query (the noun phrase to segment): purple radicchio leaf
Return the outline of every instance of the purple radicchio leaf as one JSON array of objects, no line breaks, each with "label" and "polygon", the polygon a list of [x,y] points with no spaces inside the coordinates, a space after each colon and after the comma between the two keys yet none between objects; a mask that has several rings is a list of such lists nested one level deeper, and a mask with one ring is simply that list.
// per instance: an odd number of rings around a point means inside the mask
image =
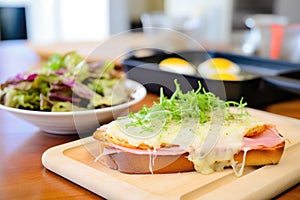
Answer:
[{"label": "purple radicchio leaf", "polygon": [[51,100],[55,100],[66,101],[78,103],[82,100],[81,99],[76,97],[72,96],[72,92],[73,94],[71,87],[65,84],[61,81],[58,81],[58,82],[50,84],[50,90],[48,94]]},{"label": "purple radicchio leaf", "polygon": [[7,82],[10,84],[14,84],[24,81],[32,81],[39,75],[36,73],[32,73],[34,74],[18,74],[14,77],[8,80]]},{"label": "purple radicchio leaf", "polygon": [[51,99],[53,100],[56,99],[54,100],[66,101],[78,103],[81,101],[79,98],[77,98],[61,95],[63,94],[50,93],[48,94]]},{"label": "purple radicchio leaf", "polygon": [[63,84],[71,88],[74,87],[75,83],[75,80],[71,78],[64,78],[62,81]]},{"label": "purple radicchio leaf", "polygon": [[76,81],[73,87],[73,92],[79,96],[86,99],[90,99],[94,97],[96,94],[96,93],[85,85],[81,83],[77,82]]}]

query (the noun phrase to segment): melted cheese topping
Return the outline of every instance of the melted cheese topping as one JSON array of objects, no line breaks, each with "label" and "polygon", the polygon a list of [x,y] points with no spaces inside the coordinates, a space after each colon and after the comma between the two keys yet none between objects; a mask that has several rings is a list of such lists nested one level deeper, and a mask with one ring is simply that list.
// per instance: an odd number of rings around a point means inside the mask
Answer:
[{"label": "melted cheese topping", "polygon": [[[155,126],[155,131],[146,131],[139,127],[127,126],[130,122],[129,118],[114,121],[108,124],[107,133],[116,138],[122,138],[128,141],[129,144],[136,146],[142,143],[149,145],[156,149],[160,148],[162,144],[179,145],[180,148],[190,153],[189,154],[188,159],[194,163],[195,170],[201,173],[206,174],[223,170],[225,166],[231,165],[237,175],[241,174],[243,169],[237,171],[233,156],[240,151],[244,144],[243,139],[244,135],[252,128],[258,125],[262,125],[264,123],[259,120],[250,116],[246,116],[237,120],[224,121],[221,123],[209,123],[201,124],[193,122],[183,124],[174,122],[173,124],[169,124],[165,129],[162,121],[158,122],[153,122],[152,126]],[[212,143],[207,155],[203,156],[203,149],[206,142],[212,142],[208,140],[210,134],[216,134],[217,132],[218,136]],[[153,158],[150,158],[150,165],[154,164]]]},{"label": "melted cheese topping", "polygon": [[193,150],[188,152],[190,153],[188,157],[194,164],[195,170],[204,174],[208,174],[216,171],[220,171],[224,169],[224,167],[230,165],[229,161],[233,160],[234,154],[238,153],[243,146],[244,145],[243,140],[245,133],[252,128],[258,125],[262,125],[263,123],[257,119],[249,116],[243,118],[239,120],[225,121],[220,132],[220,137],[215,146],[211,149],[210,153],[203,158],[201,156],[201,146],[204,141],[197,142],[192,144]]}]

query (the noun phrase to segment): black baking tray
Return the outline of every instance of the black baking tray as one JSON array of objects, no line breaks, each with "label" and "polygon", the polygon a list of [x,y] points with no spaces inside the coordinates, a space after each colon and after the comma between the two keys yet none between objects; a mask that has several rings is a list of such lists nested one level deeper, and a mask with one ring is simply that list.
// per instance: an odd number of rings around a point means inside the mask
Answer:
[{"label": "black baking tray", "polygon": [[[199,85],[199,81],[206,91],[210,91],[220,97],[221,99],[239,101],[242,99],[247,102],[249,107],[260,108],[272,103],[285,100],[292,98],[299,97],[300,93],[300,64],[287,62],[282,60],[273,60],[259,57],[245,56],[223,52],[209,51],[191,51],[167,52],[155,49],[148,49],[146,50],[138,50],[129,52],[126,58],[121,61],[121,65],[126,73],[128,78],[139,82],[144,85],[149,92],[159,94],[162,87],[166,96],[170,96],[175,91],[174,78],[180,83],[183,92],[189,91],[193,89],[197,89]],[[159,70],[159,64],[162,60],[171,57],[178,57],[186,60],[196,67],[201,63],[210,58],[214,58],[219,57],[228,59],[240,66],[243,71],[255,74],[254,78],[238,81],[227,81],[213,80],[204,78],[199,75],[186,75]]]}]

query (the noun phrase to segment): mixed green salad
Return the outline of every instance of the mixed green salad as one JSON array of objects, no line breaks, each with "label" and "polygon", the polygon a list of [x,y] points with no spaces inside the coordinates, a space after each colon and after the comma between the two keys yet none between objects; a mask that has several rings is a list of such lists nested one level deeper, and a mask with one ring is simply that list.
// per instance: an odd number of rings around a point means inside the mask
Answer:
[{"label": "mixed green salad", "polygon": [[0,103],[5,106],[22,109],[40,111],[61,112],[79,110],[84,110],[107,107],[122,103],[128,101],[129,95],[124,83],[125,79],[124,73],[116,67],[114,63],[108,62],[96,62],[90,63],[85,60],[82,56],[75,52],[70,52],[64,55],[56,53],[51,56],[46,62],[42,63],[42,67],[33,68],[23,73],[18,74],[1,84],[0,97]]}]

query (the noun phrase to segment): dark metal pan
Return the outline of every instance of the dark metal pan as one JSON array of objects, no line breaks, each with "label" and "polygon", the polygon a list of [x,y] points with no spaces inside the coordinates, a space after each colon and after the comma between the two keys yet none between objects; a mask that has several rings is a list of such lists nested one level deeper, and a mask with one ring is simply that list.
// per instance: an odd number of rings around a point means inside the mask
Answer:
[{"label": "dark metal pan", "polygon": [[[239,101],[242,97],[248,104],[248,106],[258,108],[268,105],[268,104],[296,97],[300,94],[300,64],[293,63],[277,60],[273,60],[257,57],[251,57],[212,51],[205,52],[203,51],[183,51],[172,53],[162,51],[154,49],[149,49],[143,53],[134,51],[129,53],[127,57],[122,61],[122,65],[126,73],[128,78],[135,80],[143,84],[149,92],[158,94],[163,86],[165,95],[169,96],[175,91],[174,79],[177,79],[180,84],[183,91],[188,91],[192,89],[197,89],[199,81],[206,90],[212,92],[225,100],[230,100]],[[251,78],[239,81],[224,81],[208,79],[204,78],[199,75],[186,75],[159,70],[159,64],[162,60],[171,57],[179,57],[184,59],[196,66],[208,59],[219,57],[228,59],[240,66],[243,71],[253,74]]]}]

